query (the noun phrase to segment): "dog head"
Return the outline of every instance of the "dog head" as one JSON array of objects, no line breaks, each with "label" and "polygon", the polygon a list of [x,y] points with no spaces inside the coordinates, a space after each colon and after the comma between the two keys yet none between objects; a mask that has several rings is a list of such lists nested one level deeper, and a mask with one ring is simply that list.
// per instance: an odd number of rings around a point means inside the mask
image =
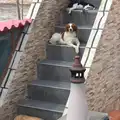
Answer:
[{"label": "dog head", "polygon": [[70,24],[66,24],[65,29],[66,32],[77,32],[77,26],[73,23],[68,23]]}]

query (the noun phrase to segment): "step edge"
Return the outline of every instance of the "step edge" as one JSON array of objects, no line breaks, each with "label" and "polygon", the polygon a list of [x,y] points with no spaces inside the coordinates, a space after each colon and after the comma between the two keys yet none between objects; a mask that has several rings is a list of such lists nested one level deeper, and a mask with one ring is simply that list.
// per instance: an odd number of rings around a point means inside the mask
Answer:
[{"label": "step edge", "polygon": [[63,113],[64,109],[63,111],[61,111],[57,110],[59,111],[47,109],[43,108],[39,108],[28,106],[23,105],[19,104],[17,105],[20,107],[24,107],[29,108],[36,109],[40,110],[39,109],[46,111],[54,112],[59,113]]},{"label": "step edge", "polygon": [[[71,11],[74,12],[78,12],[85,13],[83,12],[88,13],[96,13],[100,10],[98,8],[94,10],[84,10],[76,9]],[[67,8],[66,11],[69,12],[67,11],[71,8]]]},{"label": "step edge", "polygon": [[[72,67],[73,62],[62,61],[58,60],[51,60],[46,59],[41,61],[40,61],[39,65],[45,65],[54,66],[65,67],[69,68]],[[65,62],[69,64],[71,65],[69,65],[57,63],[55,65],[54,61],[56,62],[60,61],[58,62]],[[45,63],[46,60],[48,63]],[[50,62],[52,61],[53,63]]]},{"label": "step edge", "polygon": [[[70,47],[69,45],[63,45],[55,44],[57,45],[50,44],[46,44],[47,46],[58,47],[63,47],[72,48],[74,47]],[[81,43],[80,47],[78,48],[86,48],[86,44]],[[46,47],[46,49],[47,49],[47,48]]]},{"label": "step edge", "polygon": [[[58,105],[62,105],[63,109],[63,111],[59,110],[55,110],[47,108],[39,107],[40,108],[32,106],[28,104],[27,105],[23,103],[22,105],[22,103],[18,103],[18,107],[23,107],[35,109],[39,109],[48,111],[52,112],[63,113],[64,109],[65,109],[65,105],[61,104],[56,104]],[[39,101],[37,100],[30,100],[33,101]],[[51,104],[53,104],[52,102]],[[41,102],[41,101],[40,100],[40,102]],[[54,105],[55,105],[55,104],[54,103]]]},{"label": "step edge", "polygon": [[59,87],[50,86],[49,84],[49,86],[45,85],[40,85],[34,84],[30,83],[32,84],[28,84],[28,88],[30,86],[35,86],[47,88],[57,89],[70,91],[70,89],[69,88]]}]

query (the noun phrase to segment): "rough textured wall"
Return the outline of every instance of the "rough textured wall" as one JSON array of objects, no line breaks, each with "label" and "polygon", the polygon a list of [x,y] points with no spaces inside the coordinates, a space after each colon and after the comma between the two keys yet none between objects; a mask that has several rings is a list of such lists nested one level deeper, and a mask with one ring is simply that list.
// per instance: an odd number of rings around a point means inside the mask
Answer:
[{"label": "rough textured wall", "polygon": [[0,120],[13,120],[14,115],[16,112],[16,105],[18,101],[24,97],[26,85],[32,80],[35,79],[36,75],[36,63],[38,59],[43,59],[45,56],[45,44],[46,42],[50,37],[54,29],[55,24],[58,17],[61,9],[62,9],[68,4],[67,0],[43,0],[43,1],[39,10],[36,18],[33,24],[32,33],[29,34],[29,39],[26,45],[24,53],[21,58],[18,68],[16,71],[14,78],[14,79],[11,80],[11,82],[8,87],[5,91],[8,94],[5,96],[5,100],[3,105],[0,109]]},{"label": "rough textured wall", "polygon": [[88,89],[87,90],[87,94],[89,106],[91,110],[101,111],[108,112],[114,109],[120,109],[120,16],[120,0],[113,0],[112,8],[111,9],[103,32],[102,37],[99,43],[94,60],[92,65],[91,68],[87,82]]},{"label": "rough textured wall", "polygon": [[[12,4],[16,4],[16,0],[0,0],[0,3],[2,3],[9,4],[7,3]],[[24,3],[25,4],[31,4],[32,0],[23,0]],[[19,0],[20,4],[22,1],[22,0]]]},{"label": "rough textured wall", "polygon": [[[18,19],[18,16],[16,6],[15,4],[1,4],[0,2],[0,12],[1,16],[0,17],[0,21],[8,20],[13,19]],[[29,9],[30,5],[24,5],[24,9],[23,10],[24,12],[23,17],[25,18]],[[9,13],[9,11],[10,11],[10,12]]]}]

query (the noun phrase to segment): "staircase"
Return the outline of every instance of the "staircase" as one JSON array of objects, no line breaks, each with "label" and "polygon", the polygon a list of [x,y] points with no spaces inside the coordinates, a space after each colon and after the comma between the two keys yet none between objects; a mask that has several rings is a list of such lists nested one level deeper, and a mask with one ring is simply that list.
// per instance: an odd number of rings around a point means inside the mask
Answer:
[{"label": "staircase", "polygon": [[[61,117],[65,108],[66,102],[67,102],[70,91],[70,73],[69,69],[73,63],[73,59],[75,55],[74,49],[68,46],[62,45],[55,45],[47,44],[46,46],[46,50],[47,58],[44,60],[39,62],[37,69],[38,77],[37,75],[37,80],[35,80],[31,83],[28,86],[28,97],[27,99],[20,102],[18,106],[18,114],[22,114],[39,117],[44,119],[45,120],[56,120]],[[78,25],[78,35],[81,42],[80,48],[80,52],[79,54],[82,58],[86,44],[90,34],[94,21],[98,11],[96,10],[91,10],[84,12],[77,10],[72,11],[72,14],[70,15],[67,14],[67,10],[66,10],[61,13],[61,14],[59,23],[57,24],[55,28],[56,32],[59,32],[64,31],[64,27],[66,23],[71,22],[72,22]],[[89,2],[93,4],[98,7],[99,7],[100,3],[101,0],[89,0]]]}]

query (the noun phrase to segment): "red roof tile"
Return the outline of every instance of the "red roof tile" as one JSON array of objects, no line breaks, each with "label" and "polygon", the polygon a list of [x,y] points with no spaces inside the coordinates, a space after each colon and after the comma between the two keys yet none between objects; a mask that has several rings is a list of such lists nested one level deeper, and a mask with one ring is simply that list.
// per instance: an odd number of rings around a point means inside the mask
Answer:
[{"label": "red roof tile", "polygon": [[3,22],[0,22],[0,32],[3,32],[9,30],[13,28],[20,28],[26,25],[26,24],[30,24],[32,21],[32,19],[26,19],[22,20],[11,20]]}]

